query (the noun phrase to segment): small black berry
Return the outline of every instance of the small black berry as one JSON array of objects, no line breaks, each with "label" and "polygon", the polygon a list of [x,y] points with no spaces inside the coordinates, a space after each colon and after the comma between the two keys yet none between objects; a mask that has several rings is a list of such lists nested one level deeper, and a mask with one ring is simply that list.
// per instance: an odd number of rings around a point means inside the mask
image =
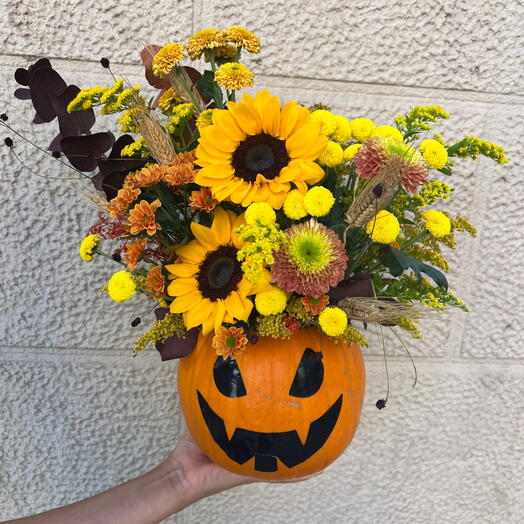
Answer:
[{"label": "small black berry", "polygon": [[141,322],[141,318],[140,317],[136,317],[131,323],[131,326],[134,327],[138,326]]},{"label": "small black berry", "polygon": [[0,119],[5,122],[6,120],[7,122],[8,118],[7,114],[3,113],[1,114],[0,115]]},{"label": "small black berry", "polygon": [[119,262],[123,259],[122,258],[120,254],[115,252],[115,253],[112,254],[112,257],[114,261]]},{"label": "small black berry", "polygon": [[381,410],[385,408],[386,406],[386,401],[383,399],[379,399],[376,403],[376,405],[377,409]]},{"label": "small black berry", "polygon": [[6,137],[4,140],[4,143],[7,147],[12,148],[14,144],[12,139],[10,137]]},{"label": "small black berry", "polygon": [[101,62],[102,67],[106,68],[106,69],[110,67],[110,62],[108,58],[103,57],[103,58],[100,59],[100,64]]},{"label": "small black berry", "polygon": [[373,194],[379,199],[383,192],[383,188],[382,184],[378,184],[377,186],[373,188]]}]

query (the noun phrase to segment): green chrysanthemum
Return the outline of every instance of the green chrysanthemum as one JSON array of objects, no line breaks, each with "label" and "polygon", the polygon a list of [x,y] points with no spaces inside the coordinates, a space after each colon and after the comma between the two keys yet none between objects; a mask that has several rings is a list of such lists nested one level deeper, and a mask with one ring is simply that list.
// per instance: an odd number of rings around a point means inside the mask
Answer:
[{"label": "green chrysanthemum", "polygon": [[272,268],[273,281],[283,290],[316,297],[326,293],[330,287],[337,285],[344,276],[347,260],[346,252],[336,233],[312,219],[305,223],[295,225],[285,231],[287,242],[275,253]]}]

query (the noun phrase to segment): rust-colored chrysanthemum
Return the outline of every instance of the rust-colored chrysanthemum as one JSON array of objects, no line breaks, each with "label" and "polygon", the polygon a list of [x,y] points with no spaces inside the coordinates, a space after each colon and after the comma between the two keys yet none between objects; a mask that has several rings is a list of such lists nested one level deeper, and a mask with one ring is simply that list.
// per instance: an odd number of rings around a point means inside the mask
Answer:
[{"label": "rust-colored chrysanthemum", "polygon": [[165,288],[165,279],[162,270],[162,266],[158,265],[150,269],[146,277],[145,282],[146,290],[156,295],[163,295]]},{"label": "rust-colored chrysanthemum", "polygon": [[156,221],[155,214],[156,210],[161,206],[161,201],[157,199],[150,204],[147,200],[142,200],[129,212],[128,225],[131,234],[135,235],[145,230],[149,236],[153,235],[162,228]]},{"label": "rust-colored chrysanthemum", "polygon": [[216,29],[204,29],[192,35],[188,40],[187,45],[187,49],[189,56],[193,61],[199,58],[205,50],[224,46],[228,44],[224,31]]},{"label": "rust-colored chrysanthemum", "polygon": [[141,193],[140,189],[125,187],[118,191],[117,196],[110,201],[108,208],[108,213],[111,218],[118,218],[122,213],[126,211],[131,203],[135,201],[140,194]]},{"label": "rust-colored chrysanthemum", "polygon": [[356,154],[353,158],[353,162],[356,167],[356,173],[362,178],[367,178],[372,179],[387,166],[391,159],[395,157],[401,160],[398,166],[401,183],[402,187],[407,191],[415,193],[420,185],[423,185],[428,180],[429,170],[427,164],[420,152],[408,145],[403,143],[398,143],[395,139],[388,137],[378,136],[365,141],[361,146]]},{"label": "rust-colored chrysanthemum", "polygon": [[141,258],[147,243],[147,239],[135,239],[130,242],[124,245],[124,261],[127,265],[128,271],[134,271],[136,268],[138,263]]},{"label": "rust-colored chrysanthemum", "polygon": [[246,349],[248,340],[243,329],[241,328],[229,327],[221,326],[213,337],[212,346],[216,351],[216,355],[221,355],[224,359],[229,357],[234,358],[239,353]]},{"label": "rust-colored chrysanthemum", "polygon": [[315,315],[319,315],[322,311],[328,305],[329,301],[329,295],[322,295],[318,297],[306,296],[300,298],[300,301],[306,310]]},{"label": "rust-colored chrysanthemum", "polygon": [[210,189],[205,187],[198,191],[192,191],[190,198],[190,205],[191,209],[195,210],[199,209],[208,212],[212,211],[219,203],[214,197],[213,199],[212,193]]},{"label": "rust-colored chrysanthemum", "polygon": [[273,282],[284,291],[317,297],[327,293],[331,286],[335,286],[343,279],[348,257],[345,248],[334,231],[312,219],[307,222],[294,225],[285,231],[287,240],[275,254],[271,272]]}]

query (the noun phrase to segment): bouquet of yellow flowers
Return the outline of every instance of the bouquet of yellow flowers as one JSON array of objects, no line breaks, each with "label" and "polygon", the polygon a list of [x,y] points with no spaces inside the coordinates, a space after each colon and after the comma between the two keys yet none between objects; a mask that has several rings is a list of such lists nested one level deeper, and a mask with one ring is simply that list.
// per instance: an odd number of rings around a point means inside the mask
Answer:
[{"label": "bouquet of yellow flowers", "polygon": [[[32,100],[36,112],[35,123],[58,121],[59,133],[46,150],[62,165],[68,165],[81,180],[79,191],[99,208],[99,217],[80,244],[80,257],[87,262],[103,256],[122,266],[103,287],[110,298],[120,303],[141,294],[152,303],[157,319],[135,344],[135,355],[153,342],[164,359],[181,358],[179,383],[184,411],[191,429],[205,436],[196,438],[209,455],[235,471],[266,474],[278,471],[277,458],[285,464],[289,476],[306,474],[334,459],[348,443],[359,417],[364,378],[357,345],[368,345],[362,329],[369,324],[403,329],[420,338],[417,322],[430,311],[457,307],[467,311],[465,304],[448,289],[443,248],[456,248],[456,232],[477,233],[467,219],[438,209],[440,202],[449,200],[454,190],[445,180],[454,174],[454,159],[483,155],[504,164],[507,160],[501,147],[470,135],[451,142],[431,131],[434,124],[451,116],[439,106],[417,106],[382,126],[363,116],[351,120],[330,110],[329,100],[307,108],[294,101],[283,102],[266,89],[239,97],[238,92],[254,86],[254,74],[241,62],[242,54],[260,52],[258,36],[237,25],[224,30],[205,29],[191,36],[188,42],[146,47],[141,54],[148,83],[158,92],[148,99],[140,88],[114,76],[108,58],[100,61],[113,77],[112,85],[80,89],[65,82],[46,58],[16,72],[18,98]],[[290,431],[242,429],[231,435],[220,421],[228,408],[204,386],[194,386],[198,374],[213,376],[216,387],[228,400],[248,395],[247,376],[273,386],[293,379],[278,367],[280,360],[296,374],[288,394],[304,400],[318,392],[324,381],[341,390],[340,396],[324,414],[331,431],[311,430],[318,421],[305,417],[300,451],[290,458],[288,449],[296,445]],[[307,466],[333,433],[336,422],[349,428],[330,458]],[[91,132],[97,109],[101,115],[117,114],[122,134],[117,140],[111,132]],[[182,62],[187,58],[207,65],[202,73]],[[256,411],[263,420],[273,417],[260,402]],[[1,125],[12,130],[6,114],[1,117]],[[242,469],[254,455],[255,469]],[[353,387],[354,401],[341,399]],[[349,357],[358,380],[346,369]],[[11,136],[4,141],[18,155]],[[345,419],[344,403],[355,412]],[[341,369],[328,372],[328,365]]]}]

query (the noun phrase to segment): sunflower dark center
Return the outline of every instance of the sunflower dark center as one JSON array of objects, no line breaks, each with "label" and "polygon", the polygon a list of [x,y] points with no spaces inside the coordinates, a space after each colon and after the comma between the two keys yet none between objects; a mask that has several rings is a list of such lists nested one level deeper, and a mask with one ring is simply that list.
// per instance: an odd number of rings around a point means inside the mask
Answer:
[{"label": "sunflower dark center", "polygon": [[206,257],[200,265],[197,277],[198,287],[203,297],[213,301],[226,298],[231,292],[236,290],[238,284],[242,278],[242,273],[241,266],[237,259],[237,249],[233,246],[228,245],[224,246],[220,246],[215,250],[208,253]]},{"label": "sunflower dark center", "polygon": [[285,141],[279,139],[265,133],[261,133],[256,135],[250,136],[240,143],[233,155],[232,164],[235,170],[235,176],[242,179],[247,182],[254,182],[258,173],[263,175],[270,180],[276,178],[279,174],[281,169],[289,164],[290,159],[285,146]]}]

